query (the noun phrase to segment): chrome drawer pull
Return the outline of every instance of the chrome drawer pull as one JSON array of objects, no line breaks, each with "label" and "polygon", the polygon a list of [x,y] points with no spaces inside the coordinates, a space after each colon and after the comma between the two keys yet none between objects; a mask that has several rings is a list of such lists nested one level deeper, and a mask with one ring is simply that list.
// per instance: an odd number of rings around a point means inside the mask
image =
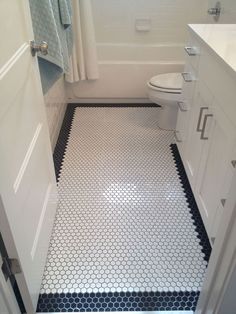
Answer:
[{"label": "chrome drawer pull", "polygon": [[181,136],[179,135],[179,131],[175,131],[174,134],[176,141],[177,142],[182,142]]},{"label": "chrome drawer pull", "polygon": [[197,54],[196,48],[194,47],[186,47],[184,48],[188,55],[191,56],[196,56]]},{"label": "chrome drawer pull", "polygon": [[183,78],[185,82],[192,82],[194,80],[191,74],[192,73],[186,72],[182,72],[184,73],[181,73]]},{"label": "chrome drawer pull", "polygon": [[207,120],[209,117],[213,117],[213,114],[206,114],[204,117],[203,123],[203,127],[200,138],[202,140],[208,140],[208,136],[207,138],[204,133],[205,133],[206,126],[207,122]]},{"label": "chrome drawer pull", "polygon": [[178,102],[178,106],[180,110],[180,111],[184,112],[188,111],[188,107],[187,104],[186,104],[183,102]]},{"label": "chrome drawer pull", "polygon": [[226,201],[226,199],[221,199],[221,203],[224,208]]},{"label": "chrome drawer pull", "polygon": [[232,160],[231,163],[234,169],[235,167],[236,169],[236,160]]},{"label": "chrome drawer pull", "polygon": [[200,110],[199,116],[198,120],[197,127],[196,131],[198,132],[202,132],[202,129],[200,128],[203,112],[203,110],[208,109],[208,107],[201,107]]}]

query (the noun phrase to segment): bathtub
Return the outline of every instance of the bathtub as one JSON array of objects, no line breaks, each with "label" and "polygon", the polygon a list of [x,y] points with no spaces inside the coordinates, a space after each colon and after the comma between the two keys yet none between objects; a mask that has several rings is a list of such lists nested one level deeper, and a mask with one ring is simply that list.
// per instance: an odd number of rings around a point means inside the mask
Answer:
[{"label": "bathtub", "polygon": [[148,45],[99,43],[97,46],[100,79],[95,81],[82,81],[68,86],[70,101],[89,102],[148,102],[146,91],[146,83],[152,76],[169,72],[182,72],[184,65],[184,55],[183,44],[170,44]]}]

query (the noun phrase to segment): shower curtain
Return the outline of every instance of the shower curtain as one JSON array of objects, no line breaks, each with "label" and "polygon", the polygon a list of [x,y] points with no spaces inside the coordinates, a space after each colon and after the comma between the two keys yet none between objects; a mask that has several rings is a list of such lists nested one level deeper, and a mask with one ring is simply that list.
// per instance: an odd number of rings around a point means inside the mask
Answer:
[{"label": "shower curtain", "polygon": [[66,81],[71,83],[76,82],[80,80],[94,80],[99,78],[98,65],[97,58],[96,45],[93,22],[92,9],[90,0],[72,0],[72,20],[73,40],[73,44],[72,53],[70,57],[70,69],[68,73],[66,73]]}]

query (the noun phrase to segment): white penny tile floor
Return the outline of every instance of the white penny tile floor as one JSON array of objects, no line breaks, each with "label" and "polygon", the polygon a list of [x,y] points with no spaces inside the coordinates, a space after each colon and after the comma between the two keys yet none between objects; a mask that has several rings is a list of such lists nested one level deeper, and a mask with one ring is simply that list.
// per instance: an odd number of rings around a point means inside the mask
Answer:
[{"label": "white penny tile floor", "polygon": [[[153,303],[152,310],[194,310],[206,270],[207,262],[193,215],[190,211],[189,204],[176,165],[170,145],[174,143],[173,133],[159,129],[156,122],[159,108],[96,108],[76,107],[74,111],[73,120],[58,182],[59,202],[42,283],[38,310],[46,312],[55,312],[55,304],[63,303],[61,310],[81,311],[150,310],[146,298],[157,298],[148,301]],[[44,302],[49,297],[55,301]],[[102,306],[95,307],[99,301]],[[128,300],[133,296],[134,301]],[[77,305],[82,303],[88,306]],[[74,302],[74,308],[70,305]]]}]

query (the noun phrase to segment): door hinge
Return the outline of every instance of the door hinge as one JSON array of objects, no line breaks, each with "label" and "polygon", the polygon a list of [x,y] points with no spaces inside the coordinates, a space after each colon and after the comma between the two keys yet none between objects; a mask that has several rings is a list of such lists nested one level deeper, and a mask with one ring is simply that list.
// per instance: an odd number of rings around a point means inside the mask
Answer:
[{"label": "door hinge", "polygon": [[18,274],[22,272],[20,264],[18,260],[16,259],[11,259],[7,257],[5,257],[3,258],[2,271],[3,273],[6,281],[12,276],[16,274]]}]

